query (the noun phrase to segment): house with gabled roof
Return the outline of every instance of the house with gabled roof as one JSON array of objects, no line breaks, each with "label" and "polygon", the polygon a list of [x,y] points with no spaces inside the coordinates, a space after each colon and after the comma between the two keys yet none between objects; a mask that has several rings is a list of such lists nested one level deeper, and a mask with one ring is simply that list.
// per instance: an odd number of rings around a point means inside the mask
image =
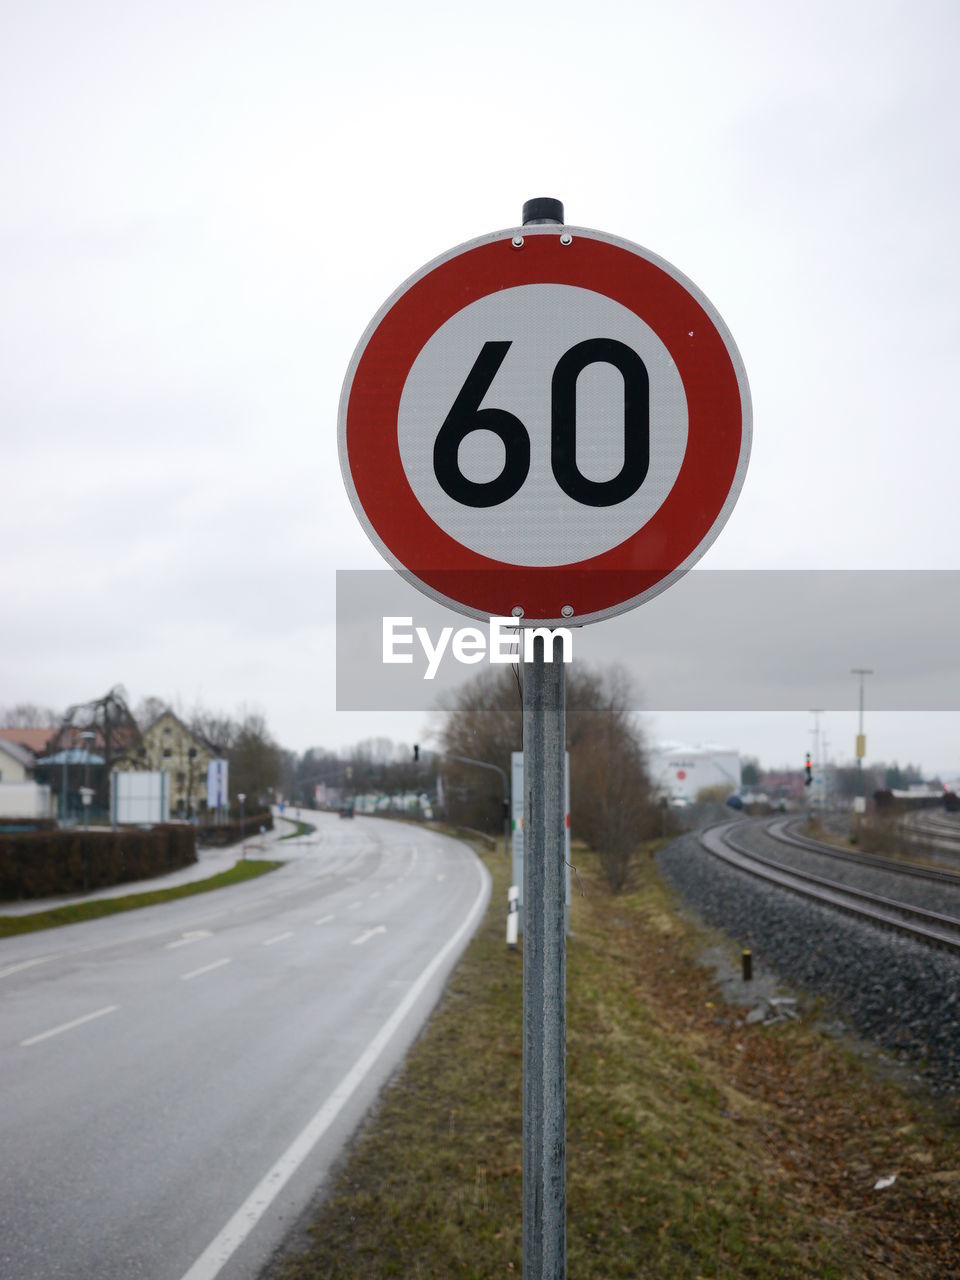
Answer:
[{"label": "house with gabled roof", "polygon": [[209,763],[217,754],[211,745],[190,730],[171,709],[166,709],[142,732],[142,742],[139,748],[123,756],[114,766],[119,769],[165,772],[169,775],[172,816],[182,818],[193,817],[206,809],[206,782]]}]

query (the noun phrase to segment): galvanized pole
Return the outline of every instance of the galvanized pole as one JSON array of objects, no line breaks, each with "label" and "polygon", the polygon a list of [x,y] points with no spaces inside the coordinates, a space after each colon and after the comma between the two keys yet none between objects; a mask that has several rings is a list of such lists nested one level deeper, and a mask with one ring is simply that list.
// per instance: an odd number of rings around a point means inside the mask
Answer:
[{"label": "galvanized pole", "polygon": [[566,1273],[565,976],[565,798],[564,775],[565,743],[565,672],[560,641],[554,641],[553,661],[547,661],[545,638],[535,636],[533,660],[524,664],[523,738],[524,748],[524,921],[523,954],[523,1273],[525,1280],[564,1280]]},{"label": "galvanized pole", "polygon": [[[524,795],[523,1084],[523,1275],[526,1280],[566,1280],[565,880],[565,673],[560,640],[553,641],[553,653],[545,653],[546,639],[534,636],[532,661],[524,661],[523,706]],[[523,208],[523,225],[564,224],[564,210],[561,201],[547,197],[527,200]]]}]

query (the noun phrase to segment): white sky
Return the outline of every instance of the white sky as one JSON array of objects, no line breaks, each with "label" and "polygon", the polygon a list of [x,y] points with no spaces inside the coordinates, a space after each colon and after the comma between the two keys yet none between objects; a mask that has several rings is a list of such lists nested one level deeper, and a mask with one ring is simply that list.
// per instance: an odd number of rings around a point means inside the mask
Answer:
[{"label": "white sky", "polygon": [[[458,242],[518,221],[524,198],[549,193],[564,199],[568,220],[633,239],[678,265],[718,306],[744,357],[754,401],[754,454],[739,505],[702,565],[715,568],[960,568],[957,421],[960,7],[951,2],[566,4],[481,6],[293,3],[6,4],[0,19],[0,601],[0,706],[24,699],[62,707],[123,683],[134,701],[147,694],[220,708],[261,707],[284,746],[336,745],[379,733],[415,739],[422,719],[334,712],[334,570],[382,566],[349,509],[336,460],[336,414],[341,381],[356,341],[379,304],[419,265]],[[810,717],[685,716],[657,716],[654,732],[691,739],[726,739],[771,763],[803,759]],[[869,755],[960,770],[960,715],[876,717]],[[852,752],[853,717],[838,712],[827,727],[839,758]],[[849,653],[845,666],[871,665],[870,655]]]}]

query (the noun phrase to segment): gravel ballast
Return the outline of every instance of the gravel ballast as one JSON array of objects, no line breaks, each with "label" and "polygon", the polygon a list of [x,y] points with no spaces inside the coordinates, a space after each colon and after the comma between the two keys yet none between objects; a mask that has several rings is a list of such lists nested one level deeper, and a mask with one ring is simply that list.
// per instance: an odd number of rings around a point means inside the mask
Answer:
[{"label": "gravel ballast", "polygon": [[835,1011],[861,1034],[872,1039],[929,1082],[938,1093],[960,1092],[960,957],[857,920],[761,882],[719,861],[704,849],[695,835],[686,835],[659,852],[657,862],[668,880],[707,923],[724,930],[786,980],[828,1001]]}]

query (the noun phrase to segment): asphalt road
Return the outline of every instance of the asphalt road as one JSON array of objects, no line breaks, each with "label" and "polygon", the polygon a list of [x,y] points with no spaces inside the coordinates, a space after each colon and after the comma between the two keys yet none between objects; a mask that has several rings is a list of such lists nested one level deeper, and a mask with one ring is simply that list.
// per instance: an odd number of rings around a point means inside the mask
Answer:
[{"label": "asphalt road", "polygon": [[489,876],[469,848],[415,826],[359,817],[351,821],[318,813],[316,835],[278,845],[286,867],[245,885],[108,919],[0,942],[0,1276],[26,1280],[134,1280],[253,1280],[282,1241],[430,1012],[449,972],[481,917],[489,895]]}]

